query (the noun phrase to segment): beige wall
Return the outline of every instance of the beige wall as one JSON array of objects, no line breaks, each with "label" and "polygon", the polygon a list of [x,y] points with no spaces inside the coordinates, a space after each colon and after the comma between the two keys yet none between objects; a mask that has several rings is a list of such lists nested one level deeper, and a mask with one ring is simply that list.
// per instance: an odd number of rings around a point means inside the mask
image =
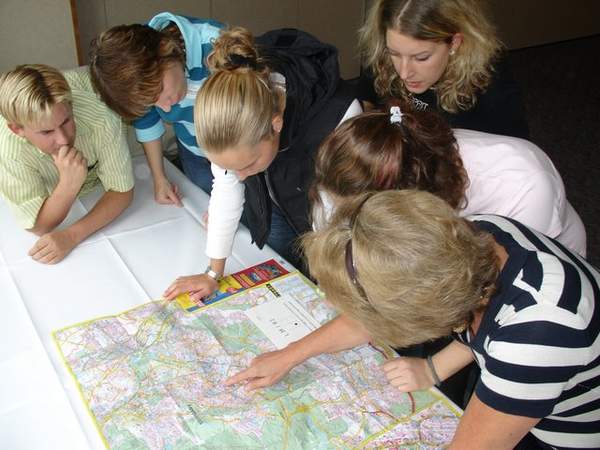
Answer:
[{"label": "beige wall", "polygon": [[[343,78],[351,78],[359,75],[359,60],[355,57],[356,31],[364,19],[364,0],[171,0],[167,3],[163,0],[129,0],[125,2],[118,0],[76,0],[81,45],[84,63],[88,62],[89,44],[96,35],[105,29],[116,25],[147,22],[153,15],[166,10],[175,13],[198,17],[209,17],[227,24],[245,26],[257,35],[272,29],[286,27],[296,27],[312,33],[322,40],[337,46],[340,51],[340,63]],[[130,130],[128,138],[132,151],[138,154],[141,150]],[[174,147],[170,132],[166,134],[165,148]]]},{"label": "beige wall", "polygon": [[162,0],[129,0],[125,2],[118,0],[76,0],[77,9],[80,26],[81,44],[86,62],[90,42],[101,31],[114,25],[146,22],[157,13],[165,10],[197,17],[209,17],[228,24],[245,26],[257,35],[272,29],[286,27],[295,27],[308,31],[322,40],[337,46],[340,50],[342,76],[348,78],[357,76],[359,72],[359,61],[355,58],[356,31],[364,19],[364,0],[173,0],[166,2]]},{"label": "beige wall", "polygon": [[[146,21],[155,14],[166,9],[178,13],[201,17],[210,17],[230,24],[246,26],[256,34],[278,27],[297,27],[308,31],[339,48],[343,77],[355,77],[359,71],[359,63],[356,57],[356,31],[363,21],[365,9],[373,0],[124,0],[0,0],[0,71],[11,68],[15,65],[28,62],[46,63],[62,68],[77,66],[78,60],[70,4],[76,4],[83,61],[87,62],[89,43],[99,32],[113,25]],[[509,48],[520,48],[600,33],[600,0],[487,0],[502,38]]]},{"label": "beige wall", "polygon": [[59,68],[69,68],[77,65],[77,53],[70,4],[70,0],[0,0],[0,72],[13,68],[16,64],[31,63],[42,63],[52,65]]},{"label": "beige wall", "polygon": [[[321,39],[337,46],[340,51],[340,61],[343,77],[350,78],[359,74],[359,62],[356,56],[356,31],[364,20],[365,10],[374,0],[114,0],[0,0],[0,72],[23,63],[45,63],[61,68],[69,68],[78,65],[77,49],[70,4],[75,4],[79,28],[82,63],[86,63],[91,40],[101,31],[112,26],[125,23],[143,23],[157,13],[165,10],[198,17],[210,17],[229,24],[245,26],[257,34],[279,27],[298,27],[314,34]],[[503,40],[509,48],[520,48],[600,33],[600,0],[488,0],[490,10]]]},{"label": "beige wall", "polygon": [[[357,76],[359,72],[359,62],[356,56],[356,31],[364,19],[365,11],[373,0],[147,0],[76,0],[80,28],[82,52],[86,63],[89,43],[100,31],[112,26],[125,23],[144,22],[157,13],[165,10],[200,17],[209,17],[233,25],[242,25],[259,34],[271,29],[283,27],[298,27],[314,34],[321,39],[337,46],[340,51],[340,62],[343,76],[347,78]],[[520,48],[600,33],[600,0],[487,0],[501,37],[509,48]],[[7,0],[15,4],[17,0]]]}]

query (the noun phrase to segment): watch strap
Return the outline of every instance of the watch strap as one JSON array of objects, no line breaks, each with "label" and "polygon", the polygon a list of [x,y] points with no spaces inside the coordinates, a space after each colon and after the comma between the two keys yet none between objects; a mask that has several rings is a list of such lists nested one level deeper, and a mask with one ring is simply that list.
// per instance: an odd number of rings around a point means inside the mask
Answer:
[{"label": "watch strap", "polygon": [[212,269],[210,266],[207,266],[204,273],[215,280],[216,281],[218,281],[221,277],[222,275],[213,270]]}]

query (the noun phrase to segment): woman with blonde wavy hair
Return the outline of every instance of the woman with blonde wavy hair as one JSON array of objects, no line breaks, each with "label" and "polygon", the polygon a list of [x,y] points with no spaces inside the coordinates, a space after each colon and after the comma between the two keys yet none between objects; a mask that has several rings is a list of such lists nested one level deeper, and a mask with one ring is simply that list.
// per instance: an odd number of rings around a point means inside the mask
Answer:
[{"label": "woman with blonde wavy hair", "polygon": [[206,253],[211,261],[204,274],[180,277],[167,288],[164,295],[170,299],[187,291],[193,300],[199,300],[217,288],[217,281],[224,271],[226,258],[230,256],[235,232],[242,216],[257,246],[269,245],[292,264],[301,267],[301,260],[295,252],[294,239],[310,229],[307,191],[313,176],[314,156],[321,142],[344,118],[361,112],[352,87],[340,80],[336,49],[299,30],[289,29],[271,31],[255,39],[246,28],[225,29],[213,43],[214,48],[207,61],[211,74],[198,92],[193,112],[198,144],[205,149],[215,177],[209,205],[207,246]]},{"label": "woman with blonde wavy hair", "polygon": [[464,128],[517,137],[528,138],[528,129],[520,93],[510,74],[502,57],[502,45],[485,14],[481,0],[376,0],[370,10],[365,23],[359,32],[359,46],[367,71],[361,79],[360,100],[376,104],[391,98],[407,99],[417,109],[436,109],[444,115],[453,128]]},{"label": "woman with blonde wavy hair", "polygon": [[514,220],[495,215],[478,215],[462,218],[443,200],[425,191],[407,190],[361,194],[337,210],[330,224],[302,239],[310,270],[328,300],[340,315],[312,333],[280,350],[260,355],[244,370],[225,381],[226,386],[244,382],[248,391],[268,386],[282,379],[292,368],[321,353],[334,352],[374,342],[400,347],[427,342],[452,334],[455,340],[430,358],[398,357],[387,360],[380,368],[392,386],[406,392],[432,388],[474,360],[481,368],[481,374],[449,449],[477,449],[600,448],[600,307],[600,273],[583,259],[551,239]]}]

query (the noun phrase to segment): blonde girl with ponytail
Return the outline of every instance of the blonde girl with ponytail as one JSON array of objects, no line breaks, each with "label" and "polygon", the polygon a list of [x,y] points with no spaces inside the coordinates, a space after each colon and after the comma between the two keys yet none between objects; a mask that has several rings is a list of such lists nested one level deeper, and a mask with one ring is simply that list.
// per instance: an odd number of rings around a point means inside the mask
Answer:
[{"label": "blonde girl with ponytail", "polygon": [[295,251],[295,239],[310,228],[307,192],[313,175],[313,156],[321,142],[343,118],[361,112],[352,90],[340,79],[336,49],[301,31],[292,29],[274,30],[256,38],[246,29],[237,27],[222,32],[207,60],[211,74],[199,91],[195,103],[194,120],[198,142],[206,151],[215,177],[209,206],[207,255],[211,261],[204,274],[181,277],[174,281],[165,292],[165,297],[170,298],[187,291],[193,299],[199,300],[216,289],[218,278],[224,274],[226,257],[230,256],[235,232],[244,212],[244,222],[249,229],[253,240],[261,249],[266,243],[294,265],[301,266],[301,258]]}]

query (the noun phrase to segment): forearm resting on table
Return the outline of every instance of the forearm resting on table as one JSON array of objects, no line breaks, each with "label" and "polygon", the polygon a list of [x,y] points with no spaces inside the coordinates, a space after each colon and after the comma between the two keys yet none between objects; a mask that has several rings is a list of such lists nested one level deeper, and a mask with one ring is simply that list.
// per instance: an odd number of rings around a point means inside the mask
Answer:
[{"label": "forearm resting on table", "polygon": [[356,347],[370,342],[370,336],[366,329],[358,322],[343,314],[341,314],[332,320],[303,338],[288,345],[285,349],[296,365],[312,357],[325,353],[332,353]]},{"label": "forearm resting on table", "polygon": [[38,213],[35,225],[28,230],[39,236],[51,231],[59,225],[65,218],[69,212],[76,198],[78,192],[67,188],[59,182],[51,195],[47,197]]},{"label": "forearm resting on table", "polygon": [[90,235],[114,220],[129,206],[133,198],[133,189],[126,192],[122,192],[108,191],[102,196],[89,213],[76,222],[68,228],[76,242],[81,242]]},{"label": "forearm resting on table", "polygon": [[290,344],[283,349],[265,353],[258,356],[252,360],[249,367],[228,378],[224,383],[228,386],[245,382],[245,389],[250,391],[272,385],[277,382],[295,367],[311,357],[324,353],[336,352],[366,343],[370,340],[367,332],[362,326],[348,317],[341,315],[301,339]]}]

